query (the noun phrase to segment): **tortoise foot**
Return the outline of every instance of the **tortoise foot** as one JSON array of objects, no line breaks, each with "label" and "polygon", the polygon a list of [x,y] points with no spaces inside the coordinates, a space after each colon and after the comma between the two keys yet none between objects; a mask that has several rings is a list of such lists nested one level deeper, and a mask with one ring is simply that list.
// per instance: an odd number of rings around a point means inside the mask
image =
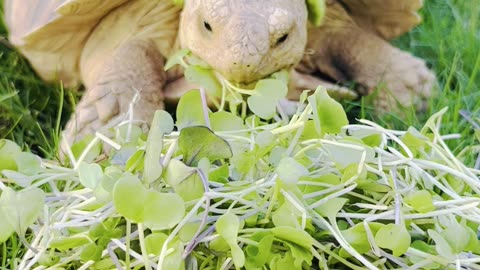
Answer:
[{"label": "tortoise foot", "polygon": [[436,81],[435,75],[426,65],[424,61],[408,53],[395,48],[391,48],[393,49],[387,65],[383,74],[373,74],[359,81],[360,85],[367,88],[368,93],[375,92],[376,96],[374,103],[375,107],[382,112],[391,111],[401,112],[404,108],[413,106],[418,111],[423,111],[427,108],[428,100],[432,95],[432,90]]},{"label": "tortoise foot", "polygon": [[166,78],[163,68],[164,59],[160,54],[152,42],[138,40],[130,41],[119,48],[105,65],[98,77],[91,87],[87,87],[87,91],[78,105],[74,114],[68,122],[63,134],[63,140],[70,145],[82,139],[85,135],[103,132],[125,120],[132,120],[136,122],[149,124],[156,110],[164,108],[163,90]]}]

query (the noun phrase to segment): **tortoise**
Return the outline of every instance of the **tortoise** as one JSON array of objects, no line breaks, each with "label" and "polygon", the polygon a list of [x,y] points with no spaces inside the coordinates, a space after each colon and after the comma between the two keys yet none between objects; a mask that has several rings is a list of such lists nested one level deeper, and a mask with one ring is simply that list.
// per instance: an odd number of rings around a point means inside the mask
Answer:
[{"label": "tortoise", "polygon": [[389,109],[399,103],[407,106],[429,98],[435,77],[422,60],[387,43],[416,26],[421,20],[417,12],[422,6],[422,0],[325,0],[326,14],[320,27],[309,23],[307,5],[304,0],[185,0],[182,8],[169,0],[5,0],[5,17],[9,30],[9,39],[23,54],[42,78],[48,81],[61,80],[67,87],[83,83],[86,91],[64,131],[64,138],[70,143],[109,124],[125,115],[134,96],[140,97],[133,110],[136,119],[148,122],[153,116],[154,111],[163,107],[165,99],[175,99],[192,87],[184,78],[180,69],[164,71],[165,60],[181,48],[187,48],[228,79],[235,82],[246,83],[260,79],[281,69],[291,69],[290,98],[297,98],[302,89],[315,89],[320,83],[331,89],[344,89],[341,84],[356,82],[355,89],[361,95],[368,95],[377,88],[381,88],[376,99],[379,108]]}]

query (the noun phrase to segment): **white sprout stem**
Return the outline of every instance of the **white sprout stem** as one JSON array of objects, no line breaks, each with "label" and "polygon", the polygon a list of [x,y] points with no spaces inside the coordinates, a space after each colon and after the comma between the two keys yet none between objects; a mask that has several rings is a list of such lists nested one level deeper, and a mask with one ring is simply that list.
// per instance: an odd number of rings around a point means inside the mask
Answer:
[{"label": "white sprout stem", "polygon": [[314,203],[309,206],[310,209],[313,209],[323,204],[329,200],[333,198],[341,197],[343,195],[348,193],[357,187],[357,184],[355,183],[345,188],[344,189],[337,192],[331,194],[321,199]]},{"label": "white sprout stem", "polygon": [[171,145],[170,146],[167,152],[162,160],[162,162],[161,164],[163,168],[166,168],[168,165],[177,148],[178,144],[178,139],[175,139]]},{"label": "white sprout stem", "polygon": [[[127,249],[127,246],[119,240],[117,239],[111,239],[112,243],[116,245],[119,248],[126,252],[128,252],[127,254],[138,260],[144,260],[144,257],[133,250],[131,249]],[[152,262],[150,261],[150,263],[154,263]]]},{"label": "white sprout stem", "polygon": [[62,139],[61,142],[62,146],[63,144],[63,148],[62,150],[66,151],[68,158],[74,167],[78,166],[77,165],[77,161],[71,149],[71,147],[67,141]]},{"label": "white sprout stem", "polygon": [[358,260],[371,270],[379,270],[379,268],[374,265],[354,249],[343,236],[339,230],[338,230],[332,225],[328,222],[322,217],[314,211],[310,211],[314,218],[313,221],[320,224],[317,225],[324,227],[326,227],[332,234],[339,243],[347,252]]},{"label": "white sprout stem", "polygon": [[148,254],[146,248],[145,244],[144,229],[143,223],[139,223],[137,224],[138,228],[139,238],[140,246],[144,262],[144,266],[146,270],[150,270],[151,268]]},{"label": "white sprout stem", "polygon": [[195,205],[185,217],[179,222],[175,228],[170,234],[165,241],[162,247],[157,263],[157,269],[161,269],[166,256],[168,255],[167,253],[168,249],[168,245],[179,232],[182,227],[194,216],[199,208],[203,205],[204,201],[212,199],[206,194],[204,194],[204,195]]},{"label": "white sprout stem", "polygon": [[130,249],[131,233],[131,221],[128,219],[126,219],[126,229],[125,246],[125,250],[126,254],[125,261],[126,269],[130,269],[130,253],[131,247]]},{"label": "white sprout stem", "polygon": [[80,267],[79,266],[78,270],[84,270],[89,269],[89,267],[93,265],[96,262],[91,260],[89,261],[88,261]]},{"label": "white sprout stem", "polygon": [[127,113],[129,118],[128,117],[128,122],[126,138],[126,142],[130,142],[133,125],[134,117],[134,107],[140,98],[140,92],[143,90],[133,89],[135,90],[135,94],[132,100],[129,104],[129,109]]},{"label": "white sprout stem", "polygon": [[117,150],[119,150],[121,149],[121,145],[117,143],[111,139],[99,132],[96,132],[95,135],[97,137],[101,140],[106,143],[112,147]]},{"label": "white sprout stem", "polygon": [[307,210],[292,196],[286,191],[282,189],[280,189],[280,191],[289,202],[301,213],[302,213],[302,221],[301,226],[302,230],[304,230],[306,226],[307,214]]},{"label": "white sprout stem", "polygon": [[369,224],[368,226],[369,221],[365,220],[362,223],[366,233],[367,237],[367,239],[374,254],[380,257],[381,255],[381,250],[376,243],[375,240],[373,233],[371,230]]},{"label": "white sprout stem", "polygon": [[[210,200],[205,200],[204,213],[201,220],[199,227],[195,233],[192,239],[185,249],[184,248],[184,253],[182,254],[182,258],[185,259],[193,249],[196,245],[198,242],[198,238],[205,226],[207,222],[208,214],[211,206],[210,204]],[[197,174],[199,175],[202,181],[202,182],[205,194],[209,191],[208,180],[206,176],[204,174],[201,169],[196,169]]]},{"label": "white sprout stem", "polygon": [[204,88],[202,86],[200,89],[201,100],[202,102],[202,110],[204,118],[206,125],[210,130],[211,128],[210,119],[208,113],[208,108],[206,92]]}]

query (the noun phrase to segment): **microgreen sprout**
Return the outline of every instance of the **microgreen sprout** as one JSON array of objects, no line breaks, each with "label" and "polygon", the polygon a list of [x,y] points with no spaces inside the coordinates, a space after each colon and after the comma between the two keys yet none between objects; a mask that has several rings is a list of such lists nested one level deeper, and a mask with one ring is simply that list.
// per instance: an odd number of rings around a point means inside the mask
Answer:
[{"label": "microgreen sprout", "polygon": [[[166,111],[157,111],[148,132],[144,133],[132,116],[133,110],[113,128],[110,138],[100,130],[94,136],[69,147],[65,158],[71,161],[68,167],[24,152],[11,141],[0,140],[1,179],[0,184],[0,243],[16,233],[30,248],[19,261],[18,268],[135,269],[279,269],[327,268],[373,269],[423,268],[428,269],[480,269],[480,242],[476,236],[480,225],[479,170],[468,167],[448,149],[444,140],[453,138],[439,133],[443,110],[432,116],[423,129],[390,130],[368,120],[359,120],[357,124],[349,124],[342,107],[322,88],[302,96],[293,115],[288,115],[277,105],[286,94],[286,83],[279,75],[264,79],[247,89],[226,81],[204,66],[193,65],[188,52],[182,51],[173,61],[189,70],[188,75],[204,89],[193,90],[182,96],[176,111],[176,122]],[[99,160],[101,143],[111,150]]]}]

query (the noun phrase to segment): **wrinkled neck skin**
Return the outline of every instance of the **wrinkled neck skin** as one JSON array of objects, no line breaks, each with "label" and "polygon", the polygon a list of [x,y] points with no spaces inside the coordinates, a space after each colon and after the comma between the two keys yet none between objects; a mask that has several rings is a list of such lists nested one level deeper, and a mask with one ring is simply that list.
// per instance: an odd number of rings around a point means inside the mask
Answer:
[{"label": "wrinkled neck skin", "polygon": [[182,48],[188,48],[195,55],[201,58],[228,80],[239,83],[249,83],[265,77],[277,71],[295,66],[302,58],[307,40],[307,10],[305,1],[299,0],[186,0],[182,13],[179,34]]}]

